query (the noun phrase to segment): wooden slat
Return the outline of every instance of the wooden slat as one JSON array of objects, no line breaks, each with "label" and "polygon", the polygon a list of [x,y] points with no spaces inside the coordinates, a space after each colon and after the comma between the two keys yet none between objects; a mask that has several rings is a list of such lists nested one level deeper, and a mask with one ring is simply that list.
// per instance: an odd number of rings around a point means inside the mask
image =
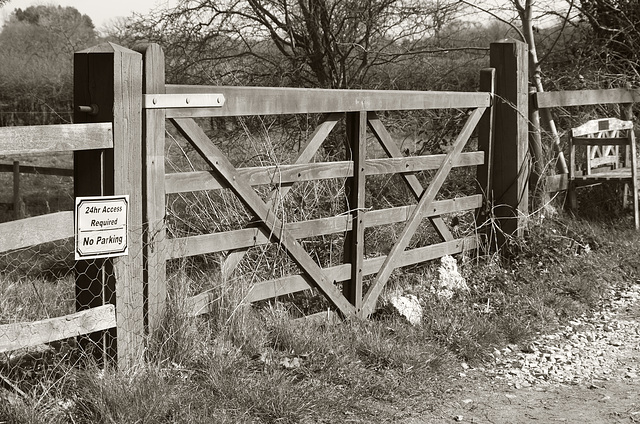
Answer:
[{"label": "wooden slat", "polygon": [[604,136],[604,137],[616,135],[617,131],[633,129],[634,125],[632,121],[627,121],[616,118],[604,118],[600,119],[590,120],[579,126],[571,129],[571,134],[575,137],[579,137],[587,135],[593,135],[596,137]]},{"label": "wooden slat", "polygon": [[[348,161],[319,163],[262,167],[241,168],[237,170],[239,177],[253,186],[267,184],[288,184],[296,182],[335,178],[346,178],[352,175],[352,163]],[[215,172],[203,171],[167,174],[165,178],[166,190],[168,194],[204,190],[212,190],[226,188],[216,180]]]},{"label": "wooden slat", "polygon": [[612,170],[597,172],[587,175],[574,175],[575,180],[587,181],[618,180],[630,180],[632,173],[632,168],[619,168]]},{"label": "wooden slat", "polygon": [[633,200],[634,218],[635,229],[640,231],[640,195],[638,192],[640,188],[640,183],[638,180],[638,170],[637,151],[635,137],[635,133],[631,131],[630,135],[631,141],[630,150],[630,154],[631,158],[630,162],[632,178],[631,187]]},{"label": "wooden slat", "polygon": [[23,205],[21,192],[20,187],[20,168],[19,161],[14,161],[13,164],[13,203],[14,219],[19,219],[23,218]]},{"label": "wooden slat", "polygon": [[318,288],[339,311],[346,316],[355,316],[355,309],[325,276],[320,268],[297,241],[283,229],[283,224],[275,215],[266,204],[251,187],[238,178],[236,170],[230,162],[206,135],[202,129],[191,119],[174,119],[174,123],[180,131],[191,143],[212,168],[216,170],[239,198],[263,224],[269,231],[273,238],[279,240],[281,246],[285,249],[296,264],[300,266]]},{"label": "wooden slat", "polygon": [[[167,259],[174,259],[202,254],[212,253],[238,249],[243,249],[269,243],[269,233],[262,228],[258,227],[225,232],[171,239],[167,240]],[[290,235],[297,239],[301,238],[348,232],[351,228],[350,215],[340,216],[285,224],[285,228]],[[365,212],[363,222],[366,228],[376,226],[402,222],[408,220],[416,206],[414,205]],[[425,216],[435,216],[443,214],[475,209],[482,205],[482,195],[477,195],[433,202],[432,208],[425,212]]]},{"label": "wooden slat", "polygon": [[[395,157],[379,159],[370,159],[365,162],[366,175],[374,175],[396,173],[409,173],[427,170],[434,170],[439,168],[447,154],[436,154],[436,155],[405,157]],[[467,152],[460,155],[453,163],[453,167],[477,166],[484,163],[484,152]],[[411,174],[405,176],[410,178]]]},{"label": "wooden slat", "polygon": [[628,137],[605,137],[601,138],[587,137],[573,137],[573,141],[575,145],[603,146],[612,146],[629,145],[629,141]]},{"label": "wooden slat", "polygon": [[[429,209],[425,211],[425,217],[438,216],[444,214],[476,209],[482,205],[482,194],[438,201],[434,201]],[[372,211],[365,213],[364,221],[366,228],[370,227],[408,221],[417,205],[399,207]]]},{"label": "wooden slat", "polygon": [[113,148],[112,123],[91,123],[89,124],[71,124],[13,127],[0,127],[0,154],[7,156],[25,154],[102,149]]},{"label": "wooden slat", "polygon": [[[447,255],[451,255],[478,248],[476,237],[468,237],[419,248],[403,252],[400,259],[399,266],[406,266],[428,261]],[[249,303],[285,295],[305,290],[311,288],[303,275],[295,275],[262,282],[253,286],[245,299]],[[332,279],[336,282],[344,281],[350,278],[351,274],[350,264],[346,264],[323,269],[328,278]],[[381,255],[380,257],[365,259],[363,263],[363,275],[371,275],[377,273],[387,257]],[[201,310],[206,310],[201,303],[200,304]]]},{"label": "wooden slat", "polygon": [[575,90],[552,92],[542,92],[534,94],[535,103],[538,108],[544,108],[607,104],[632,103],[640,101],[640,94],[638,90],[620,89],[604,89],[600,90]]},{"label": "wooden slat", "polygon": [[27,218],[19,220],[2,223],[0,225],[0,252],[4,252],[8,251],[37,245],[67,238],[74,236],[74,219],[72,211],[65,211],[50,214]]},{"label": "wooden slat", "polygon": [[[607,172],[609,168],[613,165],[617,165],[620,158],[617,156],[607,155],[607,156],[591,158],[589,166],[591,173],[595,174],[599,172]],[[604,168],[603,165],[608,165]],[[597,168],[601,166],[603,168]]]},{"label": "wooden slat", "polygon": [[452,168],[453,160],[459,156],[476,127],[486,108],[477,108],[470,116],[455,141],[451,150],[436,173],[428,188],[423,192],[417,206],[398,238],[372,284],[364,297],[361,316],[369,316],[373,311],[378,298],[389,278],[393,270],[397,267],[404,250],[408,245],[426,212],[432,203]]},{"label": "wooden slat", "polygon": [[[237,169],[238,175],[253,186],[265,184],[289,184],[297,182],[336,178],[348,178],[353,176],[352,162],[347,161],[312,163],[262,167],[251,167]],[[393,173],[404,173],[438,169],[446,154],[400,158],[370,159],[365,161],[365,172],[366,176]],[[203,171],[167,174],[165,178],[165,187],[168,194],[205,190],[212,190],[225,188],[216,178],[214,172]],[[453,167],[473,166],[483,163],[484,157],[483,152],[468,152],[463,154],[453,163]]]},{"label": "wooden slat", "polygon": [[[167,255],[169,259],[173,259],[201,254],[243,249],[266,244],[270,242],[269,233],[260,227],[254,227],[220,233],[206,234],[181,238],[169,239]],[[286,231],[296,238],[300,238],[346,232],[349,228],[349,215],[285,224]]]},{"label": "wooden slat", "polygon": [[52,318],[40,321],[0,325],[0,353],[26,348],[78,336],[112,328],[116,326],[115,309],[114,305],[104,305],[61,317]]},{"label": "wooden slat", "polygon": [[[376,112],[369,112],[368,120],[368,124],[374,133],[375,136],[389,157],[399,160],[403,157],[402,153],[393,140],[391,136],[377,116]],[[440,217],[430,217],[430,221],[443,241],[453,240],[454,238],[449,229]],[[418,200],[425,189],[415,175],[411,174],[400,174]]]},{"label": "wooden slat", "polygon": [[[73,169],[68,169],[48,167],[43,167],[24,165],[19,165],[19,172],[22,174],[28,174],[49,175],[58,176],[69,177],[73,176]],[[0,172],[13,172],[14,166],[6,164],[0,164]]]},{"label": "wooden slat", "polygon": [[366,90],[337,90],[293,88],[233,87],[217,86],[201,86],[167,85],[167,94],[199,93],[221,94],[227,99],[223,108],[166,109],[168,118],[257,115],[350,112],[376,110],[411,110],[469,108],[486,107],[490,105],[490,97],[487,93],[465,92],[426,92],[386,90],[382,91]]}]

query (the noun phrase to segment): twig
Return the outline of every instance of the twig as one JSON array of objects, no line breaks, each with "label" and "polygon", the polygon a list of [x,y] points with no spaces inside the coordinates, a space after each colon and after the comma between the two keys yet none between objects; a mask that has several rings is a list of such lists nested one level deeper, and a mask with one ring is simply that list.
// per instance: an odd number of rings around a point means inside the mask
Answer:
[{"label": "twig", "polygon": [[5,389],[12,391],[19,395],[19,396],[23,398],[27,398],[27,394],[24,392],[18,387],[10,381],[10,380],[0,373],[0,381]]}]

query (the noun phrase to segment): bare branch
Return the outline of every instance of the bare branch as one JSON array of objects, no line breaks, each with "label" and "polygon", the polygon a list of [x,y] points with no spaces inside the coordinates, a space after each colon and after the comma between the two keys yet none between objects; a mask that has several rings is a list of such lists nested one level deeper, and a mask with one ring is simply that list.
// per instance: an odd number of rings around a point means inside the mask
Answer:
[{"label": "bare branch", "polygon": [[[521,30],[511,22],[506,20],[495,13],[488,9],[470,2],[466,0],[458,0],[462,3],[478,10],[491,16],[499,21],[504,23],[510,27],[517,32],[521,40],[521,41],[525,41],[525,37]],[[513,0],[516,1],[518,0]]]}]

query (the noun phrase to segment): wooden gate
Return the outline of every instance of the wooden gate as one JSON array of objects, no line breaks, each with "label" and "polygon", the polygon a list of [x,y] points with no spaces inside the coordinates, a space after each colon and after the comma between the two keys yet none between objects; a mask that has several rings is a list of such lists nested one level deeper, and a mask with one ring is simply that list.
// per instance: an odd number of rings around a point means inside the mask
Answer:
[{"label": "wooden gate", "polygon": [[[0,150],[26,152],[53,149],[74,151],[74,196],[128,195],[130,199],[129,256],[75,264],[76,304],[80,314],[34,323],[21,323],[0,328],[0,352],[76,335],[100,332],[94,341],[122,366],[130,367],[143,358],[146,334],[159,326],[167,303],[167,261],[214,252],[229,252],[222,267],[222,277],[232,271],[249,248],[276,242],[296,264],[301,273],[252,284],[245,301],[252,302],[285,295],[317,287],[342,316],[369,316],[394,269],[477,248],[476,236],[455,237],[441,217],[446,214],[484,209],[490,205],[483,193],[490,193],[492,146],[492,102],[495,72],[487,69],[481,75],[481,92],[374,91],[165,85],[163,52],[158,45],[150,45],[139,53],[109,43],[75,54],[75,121],[82,124],[20,131],[4,130],[0,137]],[[293,163],[275,166],[235,167],[195,119],[278,115],[324,115]],[[171,238],[167,231],[167,197],[176,193],[230,189],[260,225],[223,232]],[[391,111],[420,111],[439,109],[466,110],[466,121],[447,154],[405,157],[382,121],[381,114]],[[297,183],[336,178],[346,179],[349,190],[345,211],[334,216],[296,222],[284,222],[274,209],[276,198],[285,194]],[[0,251],[15,250],[44,240],[70,237],[73,212],[64,212],[48,218],[39,217],[1,225]],[[398,173],[417,201],[413,204],[368,211],[365,197],[366,177]],[[167,120],[178,130],[208,165],[209,170],[173,174],[165,172],[165,144]],[[321,267],[304,247],[300,239],[331,234],[344,235],[344,260],[338,265]],[[479,192],[451,199],[436,199],[452,168],[478,167]],[[387,255],[365,256],[365,229],[394,223],[402,228]],[[344,120],[350,156],[345,160],[326,162],[312,161],[337,124]],[[410,241],[426,218],[440,239],[437,243],[409,249]],[[209,293],[199,293],[187,299],[192,316],[211,311]],[[369,159],[367,155],[367,133],[378,141],[385,158]],[[55,138],[51,145],[19,136],[30,131],[36,136]],[[433,171],[429,184],[424,186],[415,174],[424,171]],[[470,152],[467,144],[477,128],[478,149]],[[261,197],[254,187],[271,184],[272,193]],[[36,332],[38,336],[25,340],[22,331]],[[44,231],[37,233],[26,228],[35,225]],[[52,332],[52,327],[68,326]]]},{"label": "wooden gate", "polygon": [[[487,111],[491,103],[491,93],[332,90],[166,85],[164,81],[163,54],[159,46],[151,45],[144,51],[145,75],[144,114],[146,170],[146,250],[149,296],[149,322],[152,327],[162,314],[166,299],[166,260],[221,251],[231,251],[226,260],[232,266],[247,248],[265,243],[279,243],[303,273],[260,283],[252,287],[246,300],[252,301],[279,296],[313,287],[317,288],[343,316],[368,316],[373,312],[378,298],[395,268],[476,248],[476,237],[456,239],[440,216],[448,212],[479,209],[484,202],[481,194],[436,202],[436,196],[453,167],[484,165],[485,151],[462,152],[483,116],[490,122]],[[281,114],[327,114],[293,164],[274,167],[236,168],[194,119],[203,118]],[[260,227],[180,238],[167,238],[165,224],[166,196],[173,193],[229,188],[260,223]],[[448,154],[404,158],[377,114],[382,111],[429,109],[464,109],[469,111],[467,120]],[[340,177],[349,177],[350,189],[347,212],[339,216],[304,222],[284,223],[273,210],[273,199],[286,193],[295,182]],[[365,176],[384,173],[400,173],[418,201],[416,205],[372,211],[365,211]],[[169,120],[209,165],[211,171],[184,173],[164,173],[165,120]],[[343,265],[322,269],[298,241],[304,237],[346,231],[345,260]],[[387,256],[364,259],[364,232],[366,227],[404,221],[404,227]],[[352,154],[351,161],[311,163],[313,157],[338,121],[346,118],[348,140]],[[405,250],[424,218],[428,218],[442,239],[441,243],[409,250]],[[366,159],[366,137],[367,127],[387,153],[388,159]],[[208,312],[208,297],[206,293],[189,298],[194,314]],[[252,186],[271,183],[276,175],[279,183],[264,200]],[[428,187],[423,187],[414,173],[425,170],[436,170]],[[480,144],[484,150],[489,150],[490,125],[485,125]],[[362,277],[373,274],[375,278],[365,292]],[[492,87],[491,78],[492,72],[488,70],[487,87]],[[335,285],[343,281],[342,293]]]}]

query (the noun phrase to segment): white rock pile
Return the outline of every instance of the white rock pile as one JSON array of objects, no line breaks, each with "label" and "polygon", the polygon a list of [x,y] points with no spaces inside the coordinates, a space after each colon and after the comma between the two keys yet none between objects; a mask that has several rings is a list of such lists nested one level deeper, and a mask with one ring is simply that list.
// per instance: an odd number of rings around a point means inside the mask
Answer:
[{"label": "white rock pile", "polygon": [[423,311],[418,298],[415,295],[410,294],[406,295],[395,295],[389,298],[389,305],[396,310],[398,314],[403,316],[414,326],[420,325],[423,315]]},{"label": "white rock pile", "polygon": [[469,291],[465,278],[459,273],[456,259],[449,255],[446,255],[441,258],[441,264],[438,270],[439,277],[437,283],[437,288],[432,287],[432,292],[436,293],[438,297],[450,299],[459,291]]},{"label": "white rock pile", "polygon": [[[501,350],[494,351],[495,367],[488,372],[498,379],[503,379],[516,388],[529,387],[536,385],[556,383],[575,384],[610,380],[615,378],[637,379],[640,372],[637,367],[640,363],[640,313],[630,314],[624,312],[633,309],[640,299],[640,286],[637,285],[621,294],[618,299],[609,303],[598,314],[589,317],[585,316],[570,322],[568,326],[553,334],[541,336],[529,346],[509,346]],[[620,366],[627,364],[625,368],[621,370]],[[629,362],[629,358],[636,359]]]}]

